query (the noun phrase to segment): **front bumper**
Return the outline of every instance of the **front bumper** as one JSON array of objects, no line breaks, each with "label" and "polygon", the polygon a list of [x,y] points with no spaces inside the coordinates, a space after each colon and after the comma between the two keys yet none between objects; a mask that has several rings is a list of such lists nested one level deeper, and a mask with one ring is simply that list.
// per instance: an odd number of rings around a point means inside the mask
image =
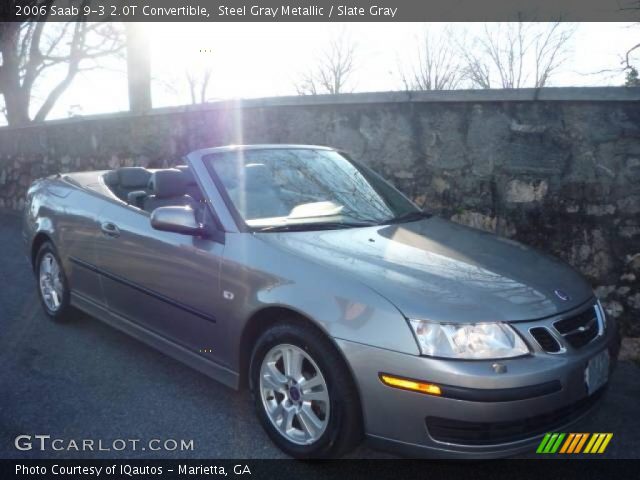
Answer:
[{"label": "front bumper", "polygon": [[[497,361],[507,367],[505,373],[497,373],[493,367],[496,361],[470,361],[438,359],[409,355],[342,340],[336,340],[351,368],[360,392],[366,434],[372,446],[395,451],[407,456],[445,458],[496,458],[534,451],[545,432],[560,431],[581,418],[595,406],[606,387],[588,397],[584,374],[588,360],[607,348],[614,367],[619,347],[619,340],[615,323],[611,321],[604,334],[580,349],[552,355],[539,350],[525,357]],[[465,392],[479,392],[478,400],[465,400],[435,396],[393,388],[383,384],[378,377],[381,372],[458,388]],[[498,401],[491,393],[502,389],[512,392],[518,391],[517,400]],[[548,393],[536,390],[535,386],[557,384],[559,386]],[[457,429],[462,433],[458,440],[452,440],[451,433]],[[532,391],[534,396],[528,398],[520,394]]]}]

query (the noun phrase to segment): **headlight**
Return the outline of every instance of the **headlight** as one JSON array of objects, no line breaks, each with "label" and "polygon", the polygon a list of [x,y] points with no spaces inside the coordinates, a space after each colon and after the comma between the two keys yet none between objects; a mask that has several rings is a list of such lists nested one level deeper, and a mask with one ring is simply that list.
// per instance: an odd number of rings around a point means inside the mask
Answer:
[{"label": "headlight", "polygon": [[501,323],[453,324],[444,324],[419,320],[409,320],[417,340],[422,354],[430,356],[463,359],[494,359],[516,357],[529,353],[529,349],[521,338],[509,325]]}]

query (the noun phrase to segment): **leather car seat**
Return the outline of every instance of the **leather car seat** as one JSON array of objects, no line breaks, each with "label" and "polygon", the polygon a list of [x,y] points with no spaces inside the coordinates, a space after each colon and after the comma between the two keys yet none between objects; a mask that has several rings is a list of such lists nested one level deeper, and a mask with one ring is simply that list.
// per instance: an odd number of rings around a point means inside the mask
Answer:
[{"label": "leather car seat", "polygon": [[153,172],[149,181],[149,188],[151,195],[147,196],[143,201],[144,210],[151,212],[159,207],[168,206],[189,206],[195,210],[196,202],[191,196],[187,195],[187,181],[183,173],[177,169],[166,169]]},{"label": "leather car seat", "polygon": [[152,175],[150,171],[142,167],[122,167],[108,172],[104,177],[105,182],[113,192],[117,196],[123,200],[127,200],[129,192],[136,190],[144,190],[147,186]]}]

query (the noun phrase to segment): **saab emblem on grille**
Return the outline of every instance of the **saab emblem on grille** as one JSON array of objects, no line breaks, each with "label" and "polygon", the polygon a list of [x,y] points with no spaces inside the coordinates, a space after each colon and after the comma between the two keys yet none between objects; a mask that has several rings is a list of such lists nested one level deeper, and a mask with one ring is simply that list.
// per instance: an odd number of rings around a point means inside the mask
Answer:
[{"label": "saab emblem on grille", "polygon": [[561,300],[564,301],[566,301],[570,299],[569,295],[562,291],[562,290],[557,289],[555,290],[554,291],[555,295]]}]

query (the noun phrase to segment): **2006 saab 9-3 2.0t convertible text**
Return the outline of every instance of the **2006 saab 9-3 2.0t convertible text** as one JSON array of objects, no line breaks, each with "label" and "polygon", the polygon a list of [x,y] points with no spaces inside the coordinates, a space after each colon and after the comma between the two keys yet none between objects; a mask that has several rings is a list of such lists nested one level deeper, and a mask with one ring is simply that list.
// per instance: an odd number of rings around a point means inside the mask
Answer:
[{"label": "2006 saab 9-3 2.0t convertible text", "polygon": [[334,149],[312,146],[260,145],[203,149],[187,155],[184,165],[168,169],[121,168],[109,171],[60,174],[34,182],[29,190],[23,231],[45,312],[56,321],[73,313],[75,308],[93,315],[234,388],[251,387],[258,416],[273,442],[294,457],[341,456],[366,437],[376,446],[415,456],[478,458],[510,455],[531,449],[545,432],[563,428],[589,411],[603,393],[619,346],[614,320],[607,318],[586,281],[564,263],[510,240],[459,225],[425,213],[373,171]]}]

